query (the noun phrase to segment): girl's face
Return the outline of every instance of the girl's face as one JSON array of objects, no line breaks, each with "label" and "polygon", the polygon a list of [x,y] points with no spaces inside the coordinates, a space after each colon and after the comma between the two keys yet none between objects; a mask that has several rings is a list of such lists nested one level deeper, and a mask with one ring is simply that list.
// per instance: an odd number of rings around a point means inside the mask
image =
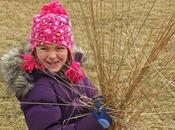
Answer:
[{"label": "girl's face", "polygon": [[51,72],[57,72],[63,67],[66,62],[68,58],[68,51],[66,47],[64,46],[53,44],[42,44],[44,45],[40,45],[36,47],[36,53],[37,57],[41,64],[45,67]]}]

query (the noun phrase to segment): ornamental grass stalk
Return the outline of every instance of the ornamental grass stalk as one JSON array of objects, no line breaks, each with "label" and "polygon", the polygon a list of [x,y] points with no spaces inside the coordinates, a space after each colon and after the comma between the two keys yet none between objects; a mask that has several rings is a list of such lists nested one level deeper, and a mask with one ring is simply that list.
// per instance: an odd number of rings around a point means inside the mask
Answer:
[{"label": "ornamental grass stalk", "polygon": [[[105,103],[109,108],[115,122],[111,128],[111,130],[156,129],[175,129],[174,112],[175,108],[173,103],[175,95],[175,82],[174,78],[175,74],[175,58],[175,48],[174,44],[175,40],[175,17],[172,11],[168,16],[160,17],[156,15],[156,5],[158,1],[155,0],[140,2],[140,6],[136,5],[136,1],[112,0],[107,1],[103,0],[82,0],[70,3],[67,0],[67,4],[71,11],[74,27],[77,43],[88,49],[87,53],[92,56],[89,60],[88,64],[92,65],[92,68],[88,70],[89,74],[95,74],[91,70],[94,66],[97,78],[96,80],[101,91],[105,98]],[[76,35],[81,33],[81,36]]]}]

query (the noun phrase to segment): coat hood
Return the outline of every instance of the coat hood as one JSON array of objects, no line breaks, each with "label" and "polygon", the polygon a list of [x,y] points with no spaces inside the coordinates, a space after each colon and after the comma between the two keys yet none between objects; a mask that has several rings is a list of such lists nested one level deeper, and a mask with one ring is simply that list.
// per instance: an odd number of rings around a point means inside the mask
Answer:
[{"label": "coat hood", "polygon": [[[31,81],[29,80],[31,77],[31,75],[27,72],[24,70],[23,70],[22,66],[23,60],[19,54],[23,53],[28,54],[30,51],[29,46],[22,46],[23,45],[22,43],[21,46],[18,47],[15,47],[10,49],[5,52],[1,58],[1,64],[0,62],[1,67],[1,71],[4,79],[4,81],[8,89],[15,93],[15,94],[17,98],[21,98],[25,96],[33,86]],[[84,62],[85,57],[81,48],[75,47],[74,50],[74,57],[75,61],[80,62],[80,63]],[[29,45],[27,44],[25,44],[25,45]]]},{"label": "coat hood", "polygon": [[5,52],[1,58],[1,71],[3,75],[4,79],[4,81],[6,85],[9,89],[10,90],[15,93],[17,97],[21,97],[25,96],[32,87],[32,85],[27,79],[28,76],[29,78],[29,74],[22,69],[22,64],[23,60],[19,55],[20,53],[29,52],[29,47],[24,47],[24,46],[22,47],[15,47],[10,49],[6,52]]}]

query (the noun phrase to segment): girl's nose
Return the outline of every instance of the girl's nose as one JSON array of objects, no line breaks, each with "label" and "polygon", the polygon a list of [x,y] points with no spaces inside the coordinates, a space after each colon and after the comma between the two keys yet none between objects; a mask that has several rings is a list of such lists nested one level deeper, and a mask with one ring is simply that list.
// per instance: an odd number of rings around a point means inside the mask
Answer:
[{"label": "girl's nose", "polygon": [[53,59],[52,60],[56,58],[57,58],[57,53],[54,51],[51,52],[50,51],[48,55],[49,59]]}]

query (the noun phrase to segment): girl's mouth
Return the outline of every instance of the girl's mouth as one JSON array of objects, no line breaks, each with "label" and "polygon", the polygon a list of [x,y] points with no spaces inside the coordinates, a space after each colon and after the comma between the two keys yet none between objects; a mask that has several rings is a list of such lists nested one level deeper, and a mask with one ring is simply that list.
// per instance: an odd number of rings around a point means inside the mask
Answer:
[{"label": "girl's mouth", "polygon": [[60,62],[58,61],[54,62],[46,62],[49,66],[54,68],[58,66]]},{"label": "girl's mouth", "polygon": [[53,65],[59,63],[58,61],[54,62],[46,62],[50,65]]}]

